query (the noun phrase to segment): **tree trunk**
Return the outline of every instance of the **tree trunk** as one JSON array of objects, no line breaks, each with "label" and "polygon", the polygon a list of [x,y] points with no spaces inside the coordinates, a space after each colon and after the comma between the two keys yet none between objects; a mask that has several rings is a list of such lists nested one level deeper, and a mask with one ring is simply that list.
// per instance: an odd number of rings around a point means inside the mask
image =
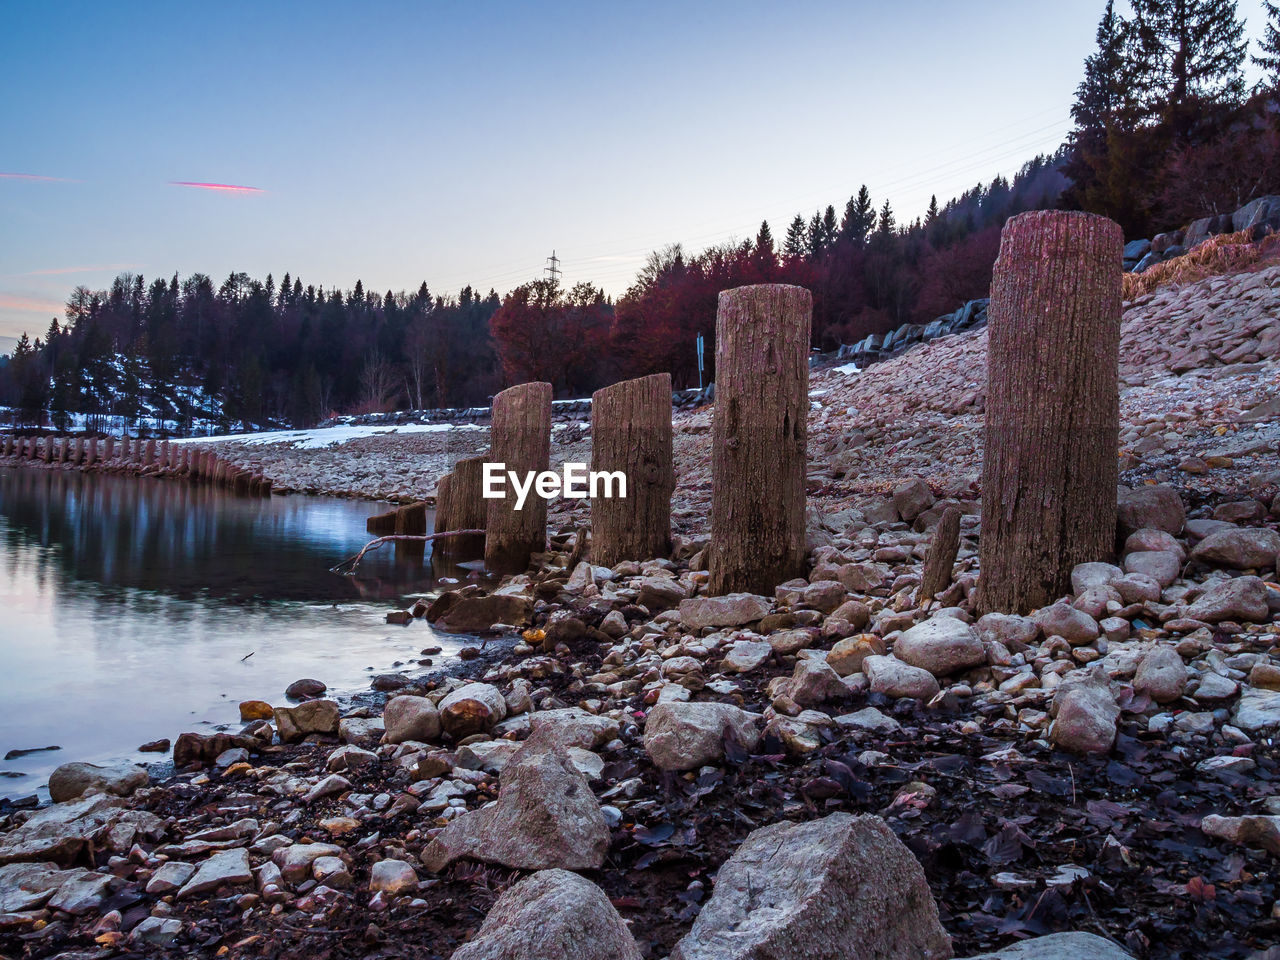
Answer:
[{"label": "tree trunk", "polygon": [[713,418],[711,539],[709,549],[709,593],[716,596],[740,590],[771,595],[777,584],[805,574],[806,449],[808,400],[808,359],[811,330],[812,299],[809,291],[798,286],[767,284],[722,291],[719,296],[716,333],[716,396]]},{"label": "tree trunk", "polygon": [[672,454],[672,394],[670,374],[662,373],[617,383],[594,392],[592,400],[592,471],[622,472],[626,479],[625,496],[619,496],[616,486],[612,497],[594,496],[591,500],[591,562],[610,567],[624,560],[641,561],[669,555],[671,547],[670,502],[675,483]]},{"label": "tree trunk", "polygon": [[959,547],[961,512],[957,507],[947,507],[934,530],[925,560],[919,601],[924,604],[944,591],[951,583],[954,564]]},{"label": "tree trunk", "polygon": [[[434,532],[469,529],[486,529],[488,505],[482,494],[482,471],[486,456],[463,458],[455,463],[452,472],[441,478],[437,491]],[[444,538],[433,543],[432,552],[446,558],[457,560],[476,559],[484,554],[484,538],[479,536]]]},{"label": "tree trunk", "polygon": [[1099,216],[1075,212],[1041,211],[1015,216],[1004,228],[991,291],[978,607],[984,612],[1027,613],[1069,592],[1071,570],[1077,563],[1112,559],[1116,534],[1116,490],[1118,479],[1118,355],[1121,317],[1122,231],[1116,223]]},{"label": "tree trunk", "polygon": [[[523,483],[526,473],[547,471],[549,467],[552,385],[545,382],[534,382],[511,387],[495,396],[492,405],[490,462],[505,464],[503,471],[515,471]],[[515,510],[516,494],[508,481],[504,486],[505,497],[487,500],[485,564],[490,571],[501,574],[525,572],[532,553],[545,551],[547,502],[531,488],[521,510]]]}]

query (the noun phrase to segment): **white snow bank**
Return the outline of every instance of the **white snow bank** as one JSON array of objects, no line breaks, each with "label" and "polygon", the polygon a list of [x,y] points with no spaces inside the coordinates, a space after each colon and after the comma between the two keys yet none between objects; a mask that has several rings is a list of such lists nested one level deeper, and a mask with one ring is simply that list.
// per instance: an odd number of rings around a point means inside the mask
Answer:
[{"label": "white snow bank", "polygon": [[270,445],[285,444],[300,450],[323,449],[344,444],[353,440],[374,436],[396,434],[435,433],[453,430],[482,430],[487,428],[474,424],[427,423],[423,424],[383,425],[352,425],[304,430],[277,431],[208,437],[196,437],[172,441],[176,443],[197,443],[236,442],[248,445]]}]

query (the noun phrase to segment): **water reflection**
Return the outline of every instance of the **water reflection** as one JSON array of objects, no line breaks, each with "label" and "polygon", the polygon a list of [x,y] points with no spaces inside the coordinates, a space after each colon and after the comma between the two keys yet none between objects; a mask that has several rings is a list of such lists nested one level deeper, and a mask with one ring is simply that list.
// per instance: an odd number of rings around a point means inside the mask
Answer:
[{"label": "water reflection", "polygon": [[[64,750],[0,762],[0,770],[24,775],[0,780],[0,797],[30,794],[61,761],[139,758],[132,749],[145,741],[237,721],[236,703],[253,698],[280,703],[286,684],[302,676],[317,676],[339,692],[367,689],[370,674],[412,669],[426,646],[441,645],[447,656],[463,644],[418,620],[405,628],[384,624],[390,599],[429,592],[436,585],[422,552],[385,548],[367,556],[356,579],[336,576],[328,569],[366,544],[365,519],[378,510],[373,504],[314,497],[237,498],[223,491],[177,482],[0,467],[0,756],[11,749],[60,744]],[[471,575],[466,568],[451,567],[438,572],[460,580]]]}]

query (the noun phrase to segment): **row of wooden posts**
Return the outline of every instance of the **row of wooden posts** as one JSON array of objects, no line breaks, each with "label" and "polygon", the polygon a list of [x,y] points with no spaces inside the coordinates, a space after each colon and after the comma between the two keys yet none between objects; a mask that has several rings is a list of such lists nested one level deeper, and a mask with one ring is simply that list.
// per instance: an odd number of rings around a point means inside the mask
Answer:
[{"label": "row of wooden posts", "polygon": [[[1080,562],[1111,559],[1115,548],[1118,469],[1118,359],[1121,313],[1122,229],[1111,220],[1081,212],[1039,211],[1016,216],[1005,226],[991,291],[978,606],[986,611],[1027,612],[1066,593],[1072,568]],[[742,591],[771,594],[776,585],[806,573],[806,438],[812,301],[808,290],[790,285],[756,285],[721,292],[716,319],[716,391],[712,435],[712,497],[707,565],[711,595]],[[659,374],[604,387],[592,396],[592,470],[625,472],[628,497],[591,499],[591,560],[599,566],[666,555],[671,545],[670,502],[674,487],[670,375]],[[482,499],[482,464],[489,459],[521,474],[549,468],[552,386],[540,381],[511,387],[494,397],[489,455],[462,460],[439,483],[435,530],[484,529],[485,566],[498,573],[524,571],[532,554],[546,549],[546,501],[532,494],[518,512],[513,498]],[[425,513],[405,508],[376,518],[377,532],[425,532]],[[958,536],[958,516],[944,525],[953,540]]]},{"label": "row of wooden posts", "polygon": [[193,483],[207,483],[245,496],[269,496],[272,490],[272,480],[258,473],[238,466],[207,448],[152,439],[85,436],[18,436],[6,435],[0,443],[0,457],[72,466],[109,472],[123,472],[183,479]]}]

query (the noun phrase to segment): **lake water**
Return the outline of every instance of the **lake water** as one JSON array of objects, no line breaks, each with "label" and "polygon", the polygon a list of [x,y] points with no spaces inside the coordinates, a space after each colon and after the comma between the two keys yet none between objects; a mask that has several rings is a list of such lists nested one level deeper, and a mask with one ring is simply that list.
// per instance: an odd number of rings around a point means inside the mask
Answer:
[{"label": "lake water", "polygon": [[[456,652],[468,640],[435,631],[421,619],[403,627],[385,624],[385,614],[406,599],[440,588],[422,557],[388,545],[366,556],[355,579],[331,574],[328,568],[357,552],[369,540],[364,521],[382,505],[318,497],[239,498],[222,491],[170,481],[32,469],[0,468],[0,758],[12,750],[58,745],[63,749],[0,761],[0,798],[35,794],[55,766],[67,761],[162,760],[165,755],[137,753],[135,747],[148,741],[238,724],[238,702],[251,698],[283,705],[285,686],[303,676],[323,680],[335,694],[367,691],[373,674],[420,671],[423,647],[442,646],[436,662]],[[464,579],[470,572],[453,566],[440,575]]]}]

